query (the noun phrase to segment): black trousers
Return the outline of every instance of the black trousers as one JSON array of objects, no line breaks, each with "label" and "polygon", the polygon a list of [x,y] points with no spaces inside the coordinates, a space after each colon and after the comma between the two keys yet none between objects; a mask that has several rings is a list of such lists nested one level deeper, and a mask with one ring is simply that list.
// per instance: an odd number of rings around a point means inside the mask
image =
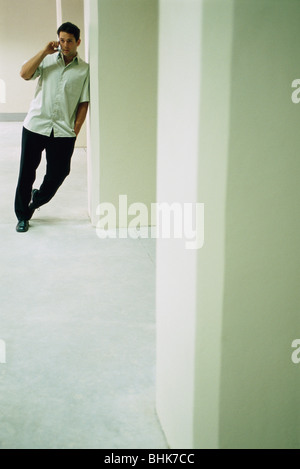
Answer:
[{"label": "black trousers", "polygon": [[45,136],[29,131],[23,127],[19,178],[15,198],[15,212],[18,220],[29,220],[31,211],[28,208],[31,198],[33,184],[36,178],[36,171],[41,161],[42,153],[45,149],[46,157],[46,173],[43,181],[33,200],[33,207],[37,208],[49,202],[70,172],[71,163],[71,159],[74,149],[76,137],[54,137],[53,130],[50,137]]}]

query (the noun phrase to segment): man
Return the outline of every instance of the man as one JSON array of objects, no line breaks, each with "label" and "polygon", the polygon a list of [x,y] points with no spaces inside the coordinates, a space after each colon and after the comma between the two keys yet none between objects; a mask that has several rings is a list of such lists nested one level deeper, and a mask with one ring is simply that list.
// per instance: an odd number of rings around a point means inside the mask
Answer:
[{"label": "man", "polygon": [[[23,126],[20,170],[15,199],[15,211],[18,221],[16,232],[27,232],[29,228],[29,221],[37,208],[49,202],[70,172],[71,159],[74,149],[76,138],[86,117],[89,103],[89,65],[79,58],[76,50],[80,44],[80,29],[72,23],[68,22],[61,25],[58,30],[58,42],[54,41],[50,42],[36,55],[22,66],[20,74],[23,79],[28,80],[39,78],[35,94]],[[43,149],[46,153],[47,168],[43,182],[39,189],[32,189],[36,176],[36,171],[40,163]]]}]

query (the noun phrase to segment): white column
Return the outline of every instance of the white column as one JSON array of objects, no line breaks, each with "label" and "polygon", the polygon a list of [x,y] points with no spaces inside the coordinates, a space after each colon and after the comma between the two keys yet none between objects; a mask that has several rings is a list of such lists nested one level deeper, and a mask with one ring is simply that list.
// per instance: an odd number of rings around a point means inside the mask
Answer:
[{"label": "white column", "polygon": [[57,25],[57,29],[62,23],[62,0],[56,0],[56,11]]},{"label": "white column", "polygon": [[91,104],[90,102],[87,124],[87,152],[88,174],[88,199],[89,214],[93,225],[97,225],[97,217],[96,213],[97,207],[100,202],[100,115],[99,92],[99,22],[98,0],[85,0],[84,4],[86,39],[86,52],[90,68],[90,86]]},{"label": "white column", "polygon": [[[160,4],[159,19],[159,64],[157,174],[157,202],[171,204],[175,202],[182,204],[186,202],[195,204],[197,199],[198,134],[199,130],[200,78],[201,52],[200,48],[202,4],[198,0],[162,0]],[[196,294],[196,273],[197,251],[186,249],[185,239],[157,239],[156,272],[157,356],[157,406],[158,414],[169,443],[172,448],[193,448],[195,352]]]},{"label": "white column", "polygon": [[[157,91],[157,52],[158,2],[154,0],[113,0],[101,0],[97,2],[90,0],[89,41],[91,76],[91,108],[90,112],[91,134],[90,145],[92,149],[90,155],[90,178],[92,186],[90,193],[90,206],[92,222],[97,224],[96,208],[100,201],[114,204],[117,211],[117,223],[119,219],[119,195],[127,195],[128,206],[136,202],[140,202],[146,205],[150,214],[151,204],[155,202],[156,164]],[[126,227],[131,218],[125,216],[119,227]],[[145,218],[142,224],[148,225],[149,217]]]},{"label": "white column", "polygon": [[299,324],[300,298],[298,285],[300,258],[299,243],[300,219],[298,215],[300,160],[299,105],[292,101],[292,82],[300,77],[296,62],[300,13],[299,2],[248,0],[242,2],[218,0],[160,0],[158,140],[158,201],[197,201],[205,204],[205,245],[196,252],[185,252],[181,240],[157,240],[157,411],[171,448],[286,448],[299,449],[300,366],[292,361],[292,342],[300,337]]}]

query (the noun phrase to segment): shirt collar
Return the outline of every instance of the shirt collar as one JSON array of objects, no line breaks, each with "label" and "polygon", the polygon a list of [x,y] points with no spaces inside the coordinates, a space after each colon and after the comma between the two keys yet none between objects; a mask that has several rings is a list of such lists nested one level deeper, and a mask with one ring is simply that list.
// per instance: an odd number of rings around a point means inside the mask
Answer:
[{"label": "shirt collar", "polygon": [[[79,54],[78,56],[78,51],[76,55],[73,59],[72,62],[69,63],[73,63],[73,62],[77,64],[78,64],[78,63],[80,59]],[[63,60],[63,55],[61,51],[59,51],[57,55],[57,61],[59,60]]]}]

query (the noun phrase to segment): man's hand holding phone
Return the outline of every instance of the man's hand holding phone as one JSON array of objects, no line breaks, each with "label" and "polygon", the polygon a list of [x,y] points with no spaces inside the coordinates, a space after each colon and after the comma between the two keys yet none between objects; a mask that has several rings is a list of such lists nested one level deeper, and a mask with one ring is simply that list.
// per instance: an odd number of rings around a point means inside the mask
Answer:
[{"label": "man's hand holding phone", "polygon": [[58,51],[59,49],[59,42],[55,41],[50,41],[45,47],[44,51],[46,55],[52,54]]}]

